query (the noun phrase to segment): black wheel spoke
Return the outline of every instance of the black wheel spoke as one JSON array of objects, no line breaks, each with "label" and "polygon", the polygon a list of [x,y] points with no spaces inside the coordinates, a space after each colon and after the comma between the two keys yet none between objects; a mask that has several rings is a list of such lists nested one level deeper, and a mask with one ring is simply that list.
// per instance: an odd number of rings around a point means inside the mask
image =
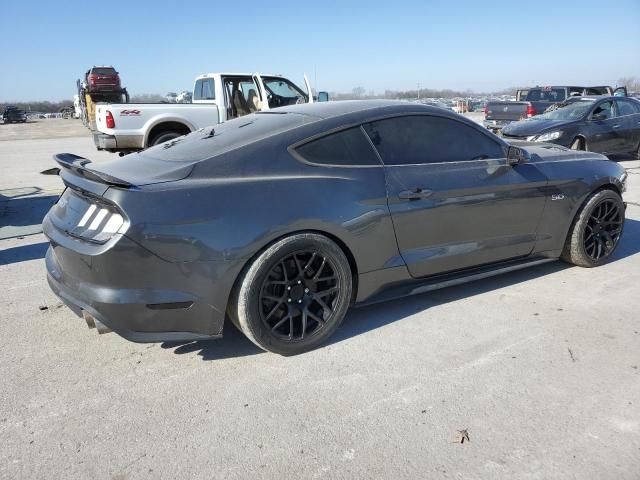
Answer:
[{"label": "black wheel spoke", "polygon": [[326,264],[326,258],[323,257],[322,262],[320,266],[316,272],[313,278],[316,282],[322,272]]},{"label": "black wheel spoke", "polygon": [[338,288],[336,287],[331,287],[331,288],[318,292],[316,292],[316,297],[321,298],[321,297],[325,297],[329,295],[338,291]]},{"label": "black wheel spoke", "polygon": [[291,317],[290,315],[287,315],[276,323],[272,328],[271,330],[274,331],[278,329],[281,325]]}]

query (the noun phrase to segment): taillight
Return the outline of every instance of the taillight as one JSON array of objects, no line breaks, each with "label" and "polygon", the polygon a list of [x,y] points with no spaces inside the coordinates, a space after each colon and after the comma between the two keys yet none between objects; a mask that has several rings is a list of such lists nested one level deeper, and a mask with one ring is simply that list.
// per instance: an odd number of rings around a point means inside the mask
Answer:
[{"label": "taillight", "polygon": [[110,129],[116,128],[115,127],[115,121],[113,116],[111,112],[107,110],[106,113],[106,127]]},{"label": "taillight", "polygon": [[488,114],[488,107],[486,104],[484,108],[484,112],[485,118]]},{"label": "taillight", "polygon": [[94,74],[90,74],[88,78],[90,86],[91,85],[95,85],[96,83],[96,78]]},{"label": "taillight", "polygon": [[530,105],[527,105],[527,109],[526,111],[527,117],[531,117],[537,115],[537,112],[535,108],[532,104],[528,104]]}]

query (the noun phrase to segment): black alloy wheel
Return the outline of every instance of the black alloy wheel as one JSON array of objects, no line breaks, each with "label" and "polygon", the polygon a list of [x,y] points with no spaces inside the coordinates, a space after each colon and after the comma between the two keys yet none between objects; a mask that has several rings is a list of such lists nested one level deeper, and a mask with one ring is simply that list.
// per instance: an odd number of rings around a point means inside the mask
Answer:
[{"label": "black alloy wheel", "polygon": [[624,220],[619,203],[609,199],[605,199],[594,207],[585,225],[583,243],[586,254],[594,261],[598,261],[607,257],[613,252],[620,238],[622,231],[622,227]]},{"label": "black alloy wheel", "polygon": [[335,312],[334,305],[341,287],[339,278],[330,258],[311,250],[302,250],[287,256],[270,270],[263,282],[260,294],[260,312],[263,323],[275,337],[285,341],[300,341],[318,334],[331,319]]},{"label": "black alloy wheel", "polygon": [[250,340],[262,349],[284,355],[293,355],[312,350],[327,340],[341,324],[351,304],[354,287],[351,267],[344,251],[332,240],[318,233],[303,232],[280,239],[267,248],[249,263],[244,273],[239,277],[228,307],[229,318]]}]

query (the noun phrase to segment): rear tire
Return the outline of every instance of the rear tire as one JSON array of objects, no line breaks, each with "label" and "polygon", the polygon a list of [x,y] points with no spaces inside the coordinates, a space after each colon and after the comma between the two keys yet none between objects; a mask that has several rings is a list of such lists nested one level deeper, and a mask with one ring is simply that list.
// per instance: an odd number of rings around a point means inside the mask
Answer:
[{"label": "rear tire", "polygon": [[283,355],[294,355],[316,348],[330,337],[342,322],[350,304],[352,293],[352,277],[349,263],[343,251],[332,241],[322,235],[307,233],[293,235],[278,241],[261,253],[250,265],[238,282],[229,307],[229,316],[237,327],[255,344],[262,349]]},{"label": "rear tire", "polygon": [[171,131],[169,132],[162,132],[156,135],[149,143],[149,147],[161,144],[182,136],[183,134],[176,132]]},{"label": "rear tire", "polygon": [[601,190],[589,196],[577,214],[570,229],[561,257],[565,262],[588,268],[599,266],[606,263],[615,250],[623,233],[625,217],[624,204],[619,194],[611,190]]}]

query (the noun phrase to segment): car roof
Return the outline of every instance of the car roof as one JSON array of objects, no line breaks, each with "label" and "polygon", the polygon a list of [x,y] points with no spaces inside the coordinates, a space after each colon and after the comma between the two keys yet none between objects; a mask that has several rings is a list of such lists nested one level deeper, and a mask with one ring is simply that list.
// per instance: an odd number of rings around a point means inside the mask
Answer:
[{"label": "car roof", "polygon": [[299,104],[290,106],[280,107],[273,112],[284,113],[292,113],[311,116],[321,119],[327,119],[359,113],[370,113],[371,110],[381,110],[381,113],[387,114],[416,112],[429,113],[435,113],[439,115],[458,118],[456,114],[442,108],[433,106],[403,101],[385,100],[351,100],[345,101],[315,102],[311,104]]}]

